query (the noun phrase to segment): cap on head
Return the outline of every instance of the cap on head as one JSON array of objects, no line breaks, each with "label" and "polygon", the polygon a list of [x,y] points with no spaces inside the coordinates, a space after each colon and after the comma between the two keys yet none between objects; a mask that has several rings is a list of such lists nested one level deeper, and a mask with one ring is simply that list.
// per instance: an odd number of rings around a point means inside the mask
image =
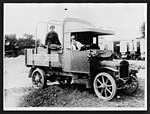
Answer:
[{"label": "cap on head", "polygon": [[54,29],[55,27],[56,26],[52,25],[51,24],[50,29]]},{"label": "cap on head", "polygon": [[71,39],[75,39],[75,36],[73,35],[72,34]]}]

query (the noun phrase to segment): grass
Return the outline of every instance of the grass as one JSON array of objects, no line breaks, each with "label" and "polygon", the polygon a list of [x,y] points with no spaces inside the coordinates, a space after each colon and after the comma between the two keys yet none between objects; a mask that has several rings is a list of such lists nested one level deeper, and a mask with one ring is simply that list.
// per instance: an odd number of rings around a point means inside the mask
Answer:
[{"label": "grass", "polygon": [[20,105],[20,106],[27,107],[144,107],[144,89],[145,85],[144,79],[139,79],[139,87],[135,93],[131,95],[126,94],[121,91],[118,91],[116,96],[120,96],[120,98],[115,97],[112,101],[105,102],[99,99],[95,94],[93,90],[86,89],[86,86],[82,84],[73,84],[69,86],[60,86],[56,85],[50,86],[47,88],[39,90],[31,89],[30,90],[29,94],[28,94],[23,97],[23,101]]}]

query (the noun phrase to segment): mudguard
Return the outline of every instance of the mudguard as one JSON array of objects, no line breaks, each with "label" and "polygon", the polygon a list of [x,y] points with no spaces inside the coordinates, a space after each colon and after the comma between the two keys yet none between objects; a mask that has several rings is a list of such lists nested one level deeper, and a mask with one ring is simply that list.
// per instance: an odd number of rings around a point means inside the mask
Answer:
[{"label": "mudguard", "polygon": [[29,72],[28,77],[31,78],[31,76],[32,72],[37,68],[31,67],[30,71]]}]

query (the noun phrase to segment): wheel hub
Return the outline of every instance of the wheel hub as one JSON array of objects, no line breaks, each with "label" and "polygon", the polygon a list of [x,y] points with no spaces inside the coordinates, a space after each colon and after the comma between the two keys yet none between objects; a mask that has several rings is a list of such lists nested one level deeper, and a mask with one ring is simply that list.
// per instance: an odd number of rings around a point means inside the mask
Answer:
[{"label": "wheel hub", "polygon": [[40,80],[39,76],[36,76],[35,79],[35,81],[39,81]]},{"label": "wheel hub", "polygon": [[104,83],[100,86],[104,89],[106,88],[106,84]]}]

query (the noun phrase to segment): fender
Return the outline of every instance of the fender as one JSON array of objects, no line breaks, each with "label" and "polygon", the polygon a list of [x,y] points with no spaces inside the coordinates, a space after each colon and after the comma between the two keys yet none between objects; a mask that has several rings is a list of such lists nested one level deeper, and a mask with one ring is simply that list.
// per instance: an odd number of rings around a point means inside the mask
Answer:
[{"label": "fender", "polygon": [[91,75],[90,76],[91,78],[95,76],[97,74],[101,72],[106,72],[111,74],[111,75],[115,73],[118,73],[119,71],[111,67],[100,67],[96,69],[90,73]]},{"label": "fender", "polygon": [[32,73],[36,68],[35,67],[31,67],[31,69],[30,69],[28,77],[30,78]]},{"label": "fender", "polygon": [[110,70],[114,72],[118,72],[119,71],[115,69],[110,67],[103,67],[99,69],[105,69]]},{"label": "fender", "polygon": [[100,67],[98,68],[91,73],[90,74],[89,78],[86,85],[87,88],[92,88],[93,86],[93,82],[94,78],[97,74],[101,72],[105,72],[111,74],[114,78],[116,73],[117,74],[119,71],[113,68],[109,67]]}]

